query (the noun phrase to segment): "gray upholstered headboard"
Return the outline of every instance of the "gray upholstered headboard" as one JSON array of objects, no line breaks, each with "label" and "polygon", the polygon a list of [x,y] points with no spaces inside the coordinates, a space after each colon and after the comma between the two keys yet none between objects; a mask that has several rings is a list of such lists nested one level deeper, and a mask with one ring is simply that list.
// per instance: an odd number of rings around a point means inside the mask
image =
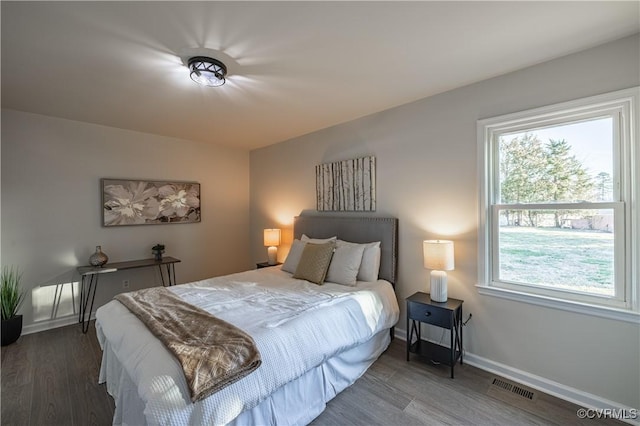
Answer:
[{"label": "gray upholstered headboard", "polygon": [[342,240],[356,243],[381,242],[381,260],[379,277],[386,280],[395,285],[397,276],[398,236],[398,219],[391,217],[366,217],[344,216],[318,215],[309,214],[294,217],[294,238],[299,239],[304,234],[313,238],[327,238],[335,236]]}]

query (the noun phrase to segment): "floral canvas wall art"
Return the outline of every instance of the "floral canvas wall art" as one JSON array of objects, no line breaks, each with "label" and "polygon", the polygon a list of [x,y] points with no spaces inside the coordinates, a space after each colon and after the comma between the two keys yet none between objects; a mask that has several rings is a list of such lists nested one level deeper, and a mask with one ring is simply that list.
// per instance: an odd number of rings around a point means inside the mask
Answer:
[{"label": "floral canvas wall art", "polygon": [[115,179],[102,179],[102,205],[103,227],[116,226],[201,222],[200,192],[200,184],[195,182],[180,182]]}]

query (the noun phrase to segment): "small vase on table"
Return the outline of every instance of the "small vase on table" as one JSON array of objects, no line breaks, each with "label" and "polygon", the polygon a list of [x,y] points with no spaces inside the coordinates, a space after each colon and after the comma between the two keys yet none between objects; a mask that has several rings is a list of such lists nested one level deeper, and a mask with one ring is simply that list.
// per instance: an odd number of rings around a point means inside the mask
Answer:
[{"label": "small vase on table", "polygon": [[96,250],[95,253],[90,256],[89,260],[89,264],[95,267],[101,267],[108,262],[108,256],[102,251],[101,246],[96,246]]}]

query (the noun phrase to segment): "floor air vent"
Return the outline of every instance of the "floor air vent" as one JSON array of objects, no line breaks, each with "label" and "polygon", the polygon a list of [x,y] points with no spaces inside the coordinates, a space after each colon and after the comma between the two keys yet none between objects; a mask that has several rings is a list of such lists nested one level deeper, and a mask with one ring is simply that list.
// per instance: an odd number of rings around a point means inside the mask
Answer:
[{"label": "floor air vent", "polygon": [[492,384],[492,385],[497,386],[505,390],[510,391],[513,389],[514,385],[510,383],[500,379],[496,378],[494,378]]},{"label": "floor air vent", "polygon": [[492,388],[502,391],[498,393],[508,392],[509,394],[516,395],[521,398],[524,398],[528,400],[533,401],[537,399],[537,396],[535,392],[519,385],[513,382],[500,378],[494,377],[491,383],[490,390],[490,394]]}]

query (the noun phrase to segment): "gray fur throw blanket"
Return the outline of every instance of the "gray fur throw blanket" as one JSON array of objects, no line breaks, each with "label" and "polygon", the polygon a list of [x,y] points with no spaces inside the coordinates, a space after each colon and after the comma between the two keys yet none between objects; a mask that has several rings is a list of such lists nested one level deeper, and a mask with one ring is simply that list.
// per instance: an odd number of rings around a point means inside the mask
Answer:
[{"label": "gray fur throw blanket", "polygon": [[137,316],[181,363],[190,392],[191,401],[196,402],[248,375],[260,366],[261,362],[260,354],[252,337],[239,328],[216,317],[197,307],[186,302],[164,287],[155,287],[129,293],[119,294],[115,298]]}]

